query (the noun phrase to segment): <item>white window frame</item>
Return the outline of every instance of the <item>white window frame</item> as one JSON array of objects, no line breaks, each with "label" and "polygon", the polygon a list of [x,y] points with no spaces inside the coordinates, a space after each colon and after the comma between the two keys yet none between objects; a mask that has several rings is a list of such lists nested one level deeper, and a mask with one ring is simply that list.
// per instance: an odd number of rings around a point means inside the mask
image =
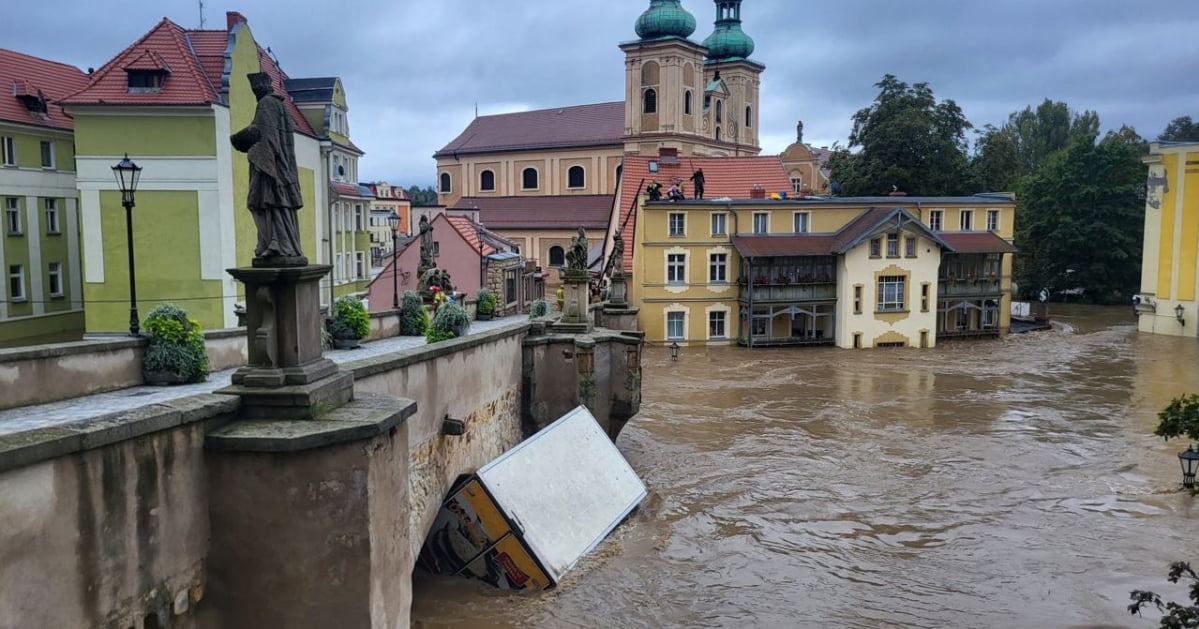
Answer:
[{"label": "white window frame", "polygon": [[[22,302],[26,301],[25,290],[24,265],[9,265],[8,270],[10,301],[15,302]],[[19,289],[14,291],[14,286]]]},{"label": "white window frame", "polygon": [[14,167],[17,165],[15,153],[15,139],[11,136],[0,136],[0,166],[7,166]]},{"label": "white window frame", "polygon": [[5,231],[7,235],[14,236],[18,236],[23,234],[21,227],[21,215],[19,199],[16,197],[6,197],[5,206]]},{"label": "white window frame", "polygon": [[50,297],[59,298],[64,296],[62,272],[62,264],[59,262],[48,262],[48,292]]},{"label": "white window frame", "polygon": [[[497,184],[495,171],[489,168],[479,172],[479,192],[495,192],[497,189]],[[491,174],[491,188],[485,188],[483,177],[489,173]]]},{"label": "white window frame", "polygon": [[929,215],[929,227],[931,231],[943,231],[943,210],[930,210]]},{"label": "white window frame", "polygon": [[666,259],[666,280],[667,284],[679,285],[687,283],[686,265],[687,261],[687,254],[683,253],[668,253]]},{"label": "white window frame", "polygon": [[790,182],[792,189],[793,194],[799,195],[803,188],[803,181],[802,176],[796,175],[790,177]]},{"label": "white window frame", "polygon": [[[728,338],[728,311],[724,310],[713,310],[708,312],[708,338],[713,339],[720,340]],[[719,323],[719,334],[715,330],[715,326]]]},{"label": "white window frame", "polygon": [[727,213],[723,212],[713,212],[711,215],[710,226],[711,224],[711,236],[723,236],[727,235]]},{"label": "white window frame", "polygon": [[363,208],[362,204],[354,204],[354,224],[356,233],[364,230],[363,219],[364,219]]},{"label": "white window frame", "polygon": [[[769,234],[769,212],[754,212],[752,216],[752,225],[754,234]],[[761,229],[759,229],[759,219],[761,219]]]},{"label": "white window frame", "polygon": [[[586,188],[587,184],[586,179],[587,179],[585,167],[579,164],[576,164],[569,167],[566,174],[567,185],[567,189],[581,190]],[[582,184],[575,186],[570,184],[570,173],[576,168],[578,168],[582,174]]]},{"label": "white window frame", "polygon": [[806,211],[799,212],[795,212],[793,216],[793,227],[794,233],[798,234],[809,233],[810,231],[811,213]]},{"label": "white window frame", "polygon": [[872,238],[869,242],[869,257],[874,258],[880,258],[882,253],[881,246],[881,238]]},{"label": "white window frame", "polygon": [[59,214],[57,204],[57,199],[53,198],[46,198],[44,201],[44,210],[46,221],[46,234],[61,234],[61,227],[59,219]]},{"label": "white window frame", "polygon": [[[540,174],[538,169],[534,167],[526,167],[521,169],[521,190],[528,191],[533,191],[540,190]],[[533,187],[526,187],[525,174],[529,170],[533,171],[536,185]]]},{"label": "white window frame", "polygon": [[886,257],[891,258],[896,258],[900,257],[900,236],[898,232],[886,233]]},{"label": "white window frame", "polygon": [[964,209],[959,212],[959,231],[973,231],[973,210]]},{"label": "white window frame", "polygon": [[672,212],[668,214],[668,237],[685,237],[686,233],[686,213],[682,212]]},{"label": "white window frame", "polygon": [[728,253],[713,253],[709,255],[709,283],[718,284],[724,284],[728,282]]},{"label": "white window frame", "polygon": [[367,268],[365,262],[365,256],[364,252],[355,252],[355,276],[359,279],[365,279],[367,274]]},{"label": "white window frame", "polygon": [[[41,162],[41,167],[46,170],[52,170],[56,169],[56,162],[54,142],[51,140],[42,140],[39,145]],[[48,155],[48,164],[46,159]]]},{"label": "white window frame", "polygon": [[904,237],[904,256],[908,258],[913,258],[917,257],[918,249],[918,241],[916,236],[908,235]]},{"label": "white window frame", "polygon": [[343,254],[337,253],[335,257],[334,277],[335,281],[341,281],[344,267],[343,266]]},{"label": "white window frame", "polygon": [[879,276],[878,284],[876,312],[904,312],[906,304],[906,276],[900,275],[896,276]]},{"label": "white window frame", "polygon": [[999,210],[987,210],[986,221],[987,231],[995,232],[999,231],[1000,218],[1000,214]]},{"label": "white window frame", "polygon": [[[668,311],[666,314],[666,329],[665,331],[667,340],[685,340],[686,336],[686,312],[682,311]],[[671,328],[677,325],[679,329],[675,331]]]}]

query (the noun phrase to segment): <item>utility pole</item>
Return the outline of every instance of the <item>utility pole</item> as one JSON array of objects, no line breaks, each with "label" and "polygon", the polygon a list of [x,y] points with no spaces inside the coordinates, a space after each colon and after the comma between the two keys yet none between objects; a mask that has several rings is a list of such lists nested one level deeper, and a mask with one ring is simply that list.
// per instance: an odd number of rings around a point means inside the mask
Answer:
[{"label": "utility pole", "polygon": [[200,30],[205,30],[206,22],[204,8],[204,0],[198,0],[199,5],[200,25]]}]

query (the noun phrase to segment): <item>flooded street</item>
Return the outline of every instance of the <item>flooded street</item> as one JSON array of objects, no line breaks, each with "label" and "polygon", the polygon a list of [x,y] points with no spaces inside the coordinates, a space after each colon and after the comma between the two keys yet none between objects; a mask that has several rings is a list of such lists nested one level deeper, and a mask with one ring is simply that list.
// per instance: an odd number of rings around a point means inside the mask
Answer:
[{"label": "flooded street", "polygon": [[1177,491],[1181,477],[1176,454],[1186,444],[1152,437],[1157,412],[1179,393],[1199,392],[1199,344],[1193,339],[1137,334],[1131,308],[1054,306],[1054,319],[1072,329],[1010,336],[1002,341],[948,342],[933,350],[890,350],[685,348],[675,364],[661,347],[647,351],[642,408],[617,443],[651,491],[641,508],[554,590],[514,596],[462,578],[416,576],[412,626],[428,629],[515,627],[1067,627],[1092,623],[1155,628],[1158,614],[1139,620],[1125,612],[1130,589],[1152,589],[1180,601],[1183,591],[1164,580],[1170,561],[1199,561],[1199,501]]}]

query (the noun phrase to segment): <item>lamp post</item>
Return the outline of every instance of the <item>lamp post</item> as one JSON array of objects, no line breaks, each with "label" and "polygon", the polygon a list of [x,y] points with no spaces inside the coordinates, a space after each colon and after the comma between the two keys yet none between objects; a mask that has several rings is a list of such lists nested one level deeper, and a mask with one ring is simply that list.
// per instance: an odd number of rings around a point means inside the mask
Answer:
[{"label": "lamp post", "polygon": [[134,199],[142,168],[137,165],[126,154],[123,160],[111,167],[122,195],[122,204],[125,209],[126,217],[127,246],[130,293],[130,336],[139,336],[139,318],[137,306],[132,219],[132,210],[135,204]]},{"label": "lamp post", "polygon": [[400,302],[398,290],[398,276],[399,272],[398,265],[398,229],[400,221],[399,215],[393,212],[389,215],[387,220],[392,231],[392,257],[393,295],[393,309],[399,310],[400,306]]},{"label": "lamp post", "polygon": [[1187,488],[1193,488],[1195,485],[1196,473],[1199,472],[1199,450],[1196,450],[1194,445],[1190,445],[1186,450],[1180,452],[1178,456],[1183,473],[1183,486]]},{"label": "lamp post", "polygon": [[1180,324],[1185,325],[1184,313],[1185,311],[1183,304],[1178,304],[1174,309],[1175,315],[1177,320]]},{"label": "lamp post", "polygon": [[680,350],[680,346],[677,342],[673,342],[669,347],[671,359],[673,361],[677,361],[679,357]]}]

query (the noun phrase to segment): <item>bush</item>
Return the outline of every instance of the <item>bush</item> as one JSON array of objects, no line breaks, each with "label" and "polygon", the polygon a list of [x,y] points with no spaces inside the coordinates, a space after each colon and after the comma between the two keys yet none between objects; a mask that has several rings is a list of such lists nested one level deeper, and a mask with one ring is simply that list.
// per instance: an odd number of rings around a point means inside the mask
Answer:
[{"label": "bush", "polygon": [[329,331],[335,339],[361,339],[367,337],[370,332],[370,319],[363,302],[357,296],[345,295],[334,300],[333,316]]},{"label": "bush", "polygon": [[184,382],[199,382],[204,380],[209,371],[208,361],[203,334],[197,321],[188,318],[186,311],[172,304],[161,304],[149,312],[143,326],[151,337],[143,358],[143,369],[148,372],[167,373]]},{"label": "bush", "polygon": [[530,318],[537,318],[546,316],[548,313],[548,303],[545,299],[539,298],[532,302],[529,314]]},{"label": "bush", "polygon": [[1199,442],[1199,395],[1194,394],[1174,398],[1168,406],[1158,414],[1159,424],[1154,434],[1168,440],[1175,437],[1187,437],[1193,442]]},{"label": "bush", "polygon": [[432,324],[426,334],[427,342],[432,343],[457,337],[466,333],[470,326],[470,316],[466,309],[456,304],[446,303],[439,307],[433,319]]},{"label": "bush", "polygon": [[400,320],[400,335],[411,336],[417,336],[425,334],[429,324],[429,318],[419,294],[413,291],[405,291],[402,297]]},{"label": "bush", "polygon": [[488,288],[481,288],[477,294],[477,312],[481,314],[490,314],[495,312],[498,300],[496,294]]},{"label": "bush", "polygon": [[1163,629],[1181,629],[1187,627],[1199,627],[1199,575],[1185,562],[1175,562],[1170,565],[1168,579],[1171,584],[1182,582],[1188,584],[1189,605],[1185,603],[1165,602],[1155,592],[1135,590],[1131,592],[1130,597],[1133,603],[1128,606],[1128,611],[1134,615],[1140,615],[1143,607],[1153,606],[1165,614],[1160,620],[1159,627]]}]

